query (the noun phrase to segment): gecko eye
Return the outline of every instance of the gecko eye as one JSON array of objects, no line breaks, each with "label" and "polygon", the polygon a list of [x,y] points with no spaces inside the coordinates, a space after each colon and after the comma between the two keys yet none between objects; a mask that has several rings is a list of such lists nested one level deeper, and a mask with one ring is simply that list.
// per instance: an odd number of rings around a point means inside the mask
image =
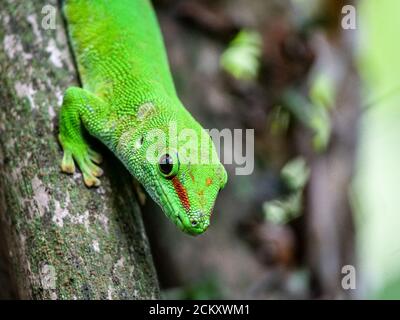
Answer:
[{"label": "gecko eye", "polygon": [[159,169],[162,175],[166,177],[166,178],[170,178],[176,175],[179,169],[179,162],[177,158],[169,154],[164,154],[166,155],[161,156],[159,162]]}]

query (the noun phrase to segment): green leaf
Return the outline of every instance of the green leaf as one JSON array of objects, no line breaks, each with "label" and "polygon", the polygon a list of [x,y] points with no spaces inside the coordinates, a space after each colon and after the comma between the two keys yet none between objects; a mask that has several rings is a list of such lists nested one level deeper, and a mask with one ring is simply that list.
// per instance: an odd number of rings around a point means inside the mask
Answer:
[{"label": "green leaf", "polygon": [[238,33],[236,37],[232,40],[227,49],[223,53],[220,60],[220,64],[223,69],[234,77],[239,80],[250,80],[255,79],[258,75],[260,64],[262,41],[261,35],[256,31],[244,29]]}]

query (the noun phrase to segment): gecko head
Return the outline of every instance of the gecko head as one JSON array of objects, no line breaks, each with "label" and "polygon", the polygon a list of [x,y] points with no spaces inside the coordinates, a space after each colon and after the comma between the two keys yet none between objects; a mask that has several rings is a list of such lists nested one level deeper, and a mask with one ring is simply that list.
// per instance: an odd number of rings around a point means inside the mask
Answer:
[{"label": "gecko head", "polygon": [[[169,113],[168,116],[154,116],[146,122],[146,126],[135,131],[133,135],[128,134],[123,139],[118,153],[124,154],[125,164],[130,171],[145,188],[154,201],[159,204],[169,219],[176,224],[179,229],[191,235],[197,235],[203,233],[209,226],[214,204],[219,192],[225,185],[227,181],[227,172],[219,160],[214,144],[206,131],[189,115],[184,119],[176,119],[174,114]],[[176,125],[175,131],[178,135],[175,140],[175,134],[171,133]]]},{"label": "gecko head", "polygon": [[225,186],[227,179],[227,174],[225,169],[221,163],[215,164],[197,164],[192,162],[188,163],[182,162],[180,160],[179,152],[172,151],[161,155],[157,168],[160,181],[161,196],[164,200],[164,204],[163,209],[167,216],[183,231],[192,235],[197,235],[206,231],[210,224],[210,220],[218,193]]},{"label": "gecko head", "polygon": [[187,164],[179,161],[179,152],[174,153],[172,152],[161,155],[158,167],[158,173],[160,177],[160,183],[162,192],[161,196],[165,199],[163,209],[167,216],[183,231],[192,235],[197,235],[206,231],[210,224],[210,220],[215,202],[220,189],[224,187],[227,177],[226,172],[222,164],[216,165],[194,164],[193,163]]}]

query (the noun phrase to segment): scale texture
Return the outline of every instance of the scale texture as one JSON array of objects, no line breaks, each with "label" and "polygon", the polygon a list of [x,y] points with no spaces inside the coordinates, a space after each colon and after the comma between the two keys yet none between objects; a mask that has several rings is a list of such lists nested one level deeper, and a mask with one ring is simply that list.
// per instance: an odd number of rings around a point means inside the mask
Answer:
[{"label": "scale texture", "polygon": [[85,184],[90,187],[100,185],[101,168],[97,165],[101,162],[101,155],[91,149],[85,139],[85,131],[104,143],[124,164],[132,175],[139,181],[172,221],[183,231],[193,235],[202,233],[208,228],[214,204],[219,191],[227,183],[227,172],[218,159],[214,144],[208,134],[183,106],[177,95],[169,67],[166,53],[157,19],[150,2],[146,0],[66,0],[63,9],[68,27],[69,37],[78,67],[83,88],[71,87],[66,90],[61,110],[59,139],[64,151],[61,167],[64,172],[74,173],[76,164],[82,172]]}]

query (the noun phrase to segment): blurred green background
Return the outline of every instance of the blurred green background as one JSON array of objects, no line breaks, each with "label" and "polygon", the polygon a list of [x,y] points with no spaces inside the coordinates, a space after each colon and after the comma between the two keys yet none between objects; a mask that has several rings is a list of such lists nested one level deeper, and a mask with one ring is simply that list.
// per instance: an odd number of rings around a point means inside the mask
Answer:
[{"label": "blurred green background", "polygon": [[395,39],[397,32],[400,28],[400,22],[397,14],[400,10],[400,2],[388,0],[376,2],[365,0],[359,3],[360,27],[360,46],[357,57],[360,74],[363,80],[362,95],[365,107],[361,111],[359,147],[356,166],[357,170],[353,186],[354,203],[357,225],[357,240],[359,251],[360,269],[365,285],[364,294],[369,297],[380,298],[400,298],[400,247],[399,190],[400,173],[397,168],[400,157],[399,143],[400,139],[400,92],[399,75],[400,65],[399,60],[400,48]]},{"label": "blurred green background", "polygon": [[[235,165],[227,165],[230,178],[217,203],[210,230],[204,235],[195,239],[176,233],[151,202],[147,203],[144,216],[164,296],[168,298],[249,298],[261,299],[282,298],[297,299],[319,298],[352,299],[363,298],[400,298],[400,239],[397,196],[400,174],[398,169],[400,132],[400,86],[398,79],[400,48],[396,43],[399,26],[400,1],[394,0],[371,1],[311,0],[276,1],[272,0],[186,1],[155,1],[178,91],[185,105],[206,128],[255,128],[255,170],[251,176],[238,176],[234,174]],[[342,286],[348,265],[354,266],[355,288],[347,289]],[[345,29],[349,22],[354,23],[355,29]]]}]

